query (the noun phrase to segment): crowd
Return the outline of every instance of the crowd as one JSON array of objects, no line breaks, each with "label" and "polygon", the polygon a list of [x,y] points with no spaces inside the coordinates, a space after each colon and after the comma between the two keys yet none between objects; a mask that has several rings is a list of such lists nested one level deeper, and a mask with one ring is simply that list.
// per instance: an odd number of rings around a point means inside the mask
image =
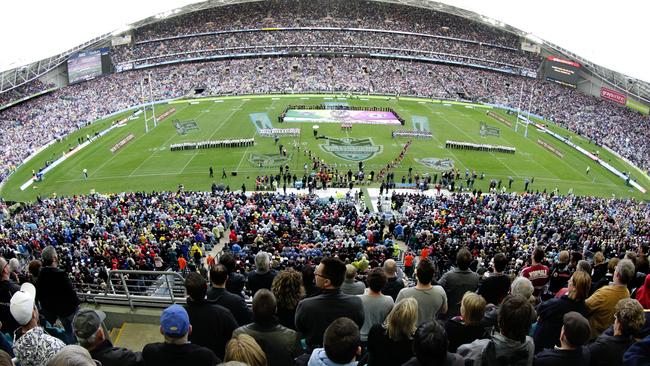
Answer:
[{"label": "crowd", "polygon": [[9,91],[0,94],[0,107],[2,107],[16,101],[39,93],[55,87],[55,84],[51,83],[44,83],[37,79],[29,82]]},{"label": "crowd", "polygon": [[483,71],[423,63],[414,63],[391,60],[347,58],[270,58],[265,59],[248,59],[166,66],[143,71],[123,72],[67,87],[0,112],[0,134],[4,140],[14,142],[0,146],[0,178],[4,178],[29,155],[50,141],[58,139],[72,147],[75,142],[65,140],[65,135],[103,116],[140,103],[139,83],[145,75],[152,74],[154,99],[173,98],[188,94],[199,84],[206,88],[205,95],[309,91],[382,93],[451,99],[463,98],[481,102],[488,102],[517,107],[522,82],[526,91],[532,90],[532,110],[600,144],[607,145],[646,171],[650,166],[650,141],[646,127],[647,118],[629,110],[551,83],[538,83],[530,79]]}]

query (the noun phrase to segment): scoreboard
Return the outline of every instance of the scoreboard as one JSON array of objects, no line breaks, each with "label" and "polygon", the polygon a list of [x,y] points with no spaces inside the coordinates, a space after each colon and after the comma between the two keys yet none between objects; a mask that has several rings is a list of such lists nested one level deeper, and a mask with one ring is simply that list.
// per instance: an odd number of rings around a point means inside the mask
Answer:
[{"label": "scoreboard", "polygon": [[549,56],[543,63],[543,75],[545,79],[551,81],[567,86],[573,87],[575,88],[579,80],[578,72],[581,67],[580,63],[555,57]]}]

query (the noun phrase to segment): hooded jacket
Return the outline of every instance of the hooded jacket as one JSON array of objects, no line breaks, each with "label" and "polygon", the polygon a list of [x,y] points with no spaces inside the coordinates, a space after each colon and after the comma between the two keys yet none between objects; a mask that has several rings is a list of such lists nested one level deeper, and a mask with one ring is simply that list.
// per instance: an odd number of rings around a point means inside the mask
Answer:
[{"label": "hooded jacket", "polygon": [[520,342],[508,338],[497,332],[491,339],[481,339],[459,347],[457,353],[463,357],[474,366],[491,366],[495,365],[506,366],[528,366],[532,365],[534,353],[534,348],[533,339],[527,336],[524,342]]},{"label": "hooded jacket", "polygon": [[352,361],[348,363],[341,364],[330,360],[327,355],[324,348],[316,348],[312,353],[307,366],[357,366],[357,361]]}]

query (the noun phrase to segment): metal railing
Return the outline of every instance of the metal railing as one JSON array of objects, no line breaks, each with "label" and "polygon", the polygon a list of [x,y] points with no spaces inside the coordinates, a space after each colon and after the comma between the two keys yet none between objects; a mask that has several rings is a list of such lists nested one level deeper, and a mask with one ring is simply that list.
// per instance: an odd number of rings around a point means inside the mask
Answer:
[{"label": "metal railing", "polygon": [[108,280],[97,283],[75,283],[78,295],[81,301],[97,304],[128,305],[132,310],[136,307],[166,307],[175,303],[186,303],[185,297],[184,278],[180,273],[172,271],[151,271],[129,270],[109,270],[108,275]]}]

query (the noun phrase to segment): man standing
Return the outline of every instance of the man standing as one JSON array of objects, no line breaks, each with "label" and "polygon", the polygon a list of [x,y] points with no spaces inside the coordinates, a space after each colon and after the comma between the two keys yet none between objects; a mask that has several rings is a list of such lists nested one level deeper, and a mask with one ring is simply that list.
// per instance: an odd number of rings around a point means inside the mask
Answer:
[{"label": "man standing", "polygon": [[529,279],[532,283],[534,287],[533,295],[537,298],[546,290],[549,279],[550,271],[548,267],[542,264],[545,256],[544,250],[540,247],[536,247],[531,258],[531,265],[524,268],[521,272],[521,276]]},{"label": "man standing", "polygon": [[420,325],[428,321],[435,320],[438,314],[443,314],[447,313],[447,296],[442,286],[434,286],[431,284],[434,274],[434,267],[432,262],[428,258],[420,260],[417,267],[416,274],[417,283],[415,287],[404,288],[399,293],[395,301],[397,303],[404,298],[414,297],[418,303],[418,317],[417,324]]},{"label": "man standing", "polygon": [[211,165],[209,168],[209,177],[212,178],[213,178],[214,175],[213,168]]},{"label": "man standing", "polygon": [[499,305],[501,302],[507,295],[510,289],[510,281],[507,275],[503,273],[508,263],[507,257],[502,253],[498,253],[493,259],[492,267],[494,271],[489,277],[482,281],[478,289],[477,293],[485,298],[487,304]]},{"label": "man standing", "polygon": [[554,366],[558,365],[579,366],[589,364],[590,357],[587,350],[582,347],[589,340],[590,332],[589,321],[576,311],[567,313],[563,317],[563,325],[560,335],[560,347],[553,349],[546,349],[535,356],[534,363],[535,366]]},{"label": "man standing", "polygon": [[48,246],[42,250],[42,268],[36,286],[38,297],[43,312],[46,318],[53,324],[58,317],[64,327],[67,339],[67,343],[72,344],[76,342],[72,326],[72,322],[79,306],[80,302],[69,278],[66,272],[58,268],[58,256],[53,246]]},{"label": "man standing", "polygon": [[591,329],[591,338],[597,337],[605,330],[614,323],[614,317],[616,306],[619,300],[631,297],[627,285],[635,277],[635,268],[633,262],[628,259],[622,259],[617,265],[614,272],[613,283],[599,289],[585,301],[588,316]]},{"label": "man standing", "polygon": [[366,288],[363,282],[356,281],[357,269],[351,264],[346,264],[346,272],[344,281],[341,287],[341,292],[345,294],[352,295],[362,295]]},{"label": "man standing", "polygon": [[210,267],[210,279],[212,286],[207,292],[207,296],[208,300],[212,300],[229,310],[233,315],[239,326],[242,326],[251,322],[251,313],[242,297],[229,292],[226,289],[226,283],[229,277],[227,268],[222,264],[218,264]]},{"label": "man standing", "polygon": [[255,261],[256,269],[248,274],[248,284],[247,286],[253,296],[259,289],[264,288],[270,290],[273,280],[277,274],[276,270],[270,268],[270,256],[267,252],[261,251],[255,255]]},{"label": "man standing", "polygon": [[227,176],[225,168],[222,168],[222,179],[228,178],[227,177]]},{"label": "man standing", "polygon": [[13,335],[15,330],[19,327],[19,325],[11,314],[9,306],[10,301],[13,294],[20,290],[20,286],[12,281],[10,278],[10,272],[8,263],[6,259],[0,257],[0,268],[2,268],[0,280],[0,321],[2,326],[1,331],[8,334]]},{"label": "man standing", "polygon": [[345,264],[337,258],[329,257],[322,260],[314,272],[317,287],[322,290],[321,294],[310,298],[303,299],[297,306],[295,318],[296,329],[305,336],[307,345],[310,350],[321,345],[326,328],[335,320],[341,317],[349,317],[359,327],[363,326],[364,320],[364,311],[361,299],[357,296],[345,295],[340,291],[340,287],[343,282],[345,274]]},{"label": "man standing", "polygon": [[397,277],[397,264],[393,259],[389,259],[384,262],[383,268],[387,277],[386,285],[382,288],[381,292],[385,295],[391,296],[395,300],[398,294],[404,287],[404,282]]},{"label": "man standing", "polygon": [[478,274],[470,270],[469,266],[472,261],[472,255],[465,247],[458,251],[456,258],[456,267],[445,273],[440,279],[439,284],[444,288],[449,306],[449,310],[447,313],[448,318],[455,316],[460,314],[460,304],[463,296],[467,291],[472,292],[476,291],[479,282],[479,278]]},{"label": "man standing", "polygon": [[209,366],[213,366],[221,361],[210,349],[190,343],[188,337],[192,330],[187,312],[181,305],[174,304],[164,310],[160,319],[160,331],[164,338],[164,343],[155,343],[147,344],[143,349],[142,354],[145,366],[174,366],[178,365]]},{"label": "man standing", "polygon": [[206,347],[213,351],[216,356],[223,359],[226,344],[231,337],[233,332],[237,327],[237,323],[232,314],[228,309],[213,302],[205,300],[207,289],[207,284],[204,278],[196,272],[193,272],[188,274],[185,280],[185,288],[188,296],[185,308],[189,316],[190,322],[193,326],[193,330],[188,339],[191,343]]},{"label": "man standing", "polygon": [[100,361],[103,366],[140,366],[142,363],[142,358],[140,352],[136,353],[128,349],[124,348],[115,347],[107,337],[102,326],[102,322],[105,317],[104,313],[99,313],[91,309],[81,309],[74,318],[73,324],[74,332],[79,344],[90,352],[93,359]]}]

